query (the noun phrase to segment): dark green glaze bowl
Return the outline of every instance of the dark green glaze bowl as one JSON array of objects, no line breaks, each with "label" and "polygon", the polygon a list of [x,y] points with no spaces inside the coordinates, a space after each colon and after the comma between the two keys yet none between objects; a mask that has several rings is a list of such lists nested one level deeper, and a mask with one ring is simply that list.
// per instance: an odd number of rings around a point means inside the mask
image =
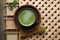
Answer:
[{"label": "dark green glaze bowl", "polygon": [[16,26],[20,29],[25,30],[23,31],[28,31],[36,28],[37,26],[38,28],[37,24],[38,26],[41,22],[41,16],[38,10],[34,7],[30,5],[24,5],[22,6],[16,10],[15,14],[14,15],[14,21]]}]

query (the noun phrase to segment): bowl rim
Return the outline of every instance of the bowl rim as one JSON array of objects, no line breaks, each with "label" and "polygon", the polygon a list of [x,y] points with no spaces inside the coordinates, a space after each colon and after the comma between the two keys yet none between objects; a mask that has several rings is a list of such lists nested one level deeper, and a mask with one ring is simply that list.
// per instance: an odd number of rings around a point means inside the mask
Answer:
[{"label": "bowl rim", "polygon": [[[24,5],[20,6],[15,12],[14,17],[14,21],[15,25],[19,28],[17,29],[21,29],[23,31],[30,31],[35,29],[39,27],[37,26],[40,25],[41,23],[41,15],[38,9],[35,7],[31,5]],[[32,7],[32,9],[33,9],[38,12],[35,13],[38,13],[36,14],[40,16],[38,17],[39,19],[37,23],[38,25],[37,24],[35,28],[29,30],[25,30],[19,27],[21,27],[21,24],[18,23],[16,19],[17,18],[16,15],[17,11],[22,10],[20,9],[24,7],[29,7],[27,8]]]}]

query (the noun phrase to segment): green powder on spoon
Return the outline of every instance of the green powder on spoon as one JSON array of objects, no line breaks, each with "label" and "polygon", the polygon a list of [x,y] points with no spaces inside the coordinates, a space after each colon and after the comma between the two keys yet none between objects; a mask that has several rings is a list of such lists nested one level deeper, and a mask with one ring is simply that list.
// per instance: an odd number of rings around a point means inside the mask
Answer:
[{"label": "green powder on spoon", "polygon": [[27,27],[32,25],[35,21],[35,15],[33,11],[29,10],[25,10],[21,11],[18,17],[18,19],[21,24],[22,25]]}]

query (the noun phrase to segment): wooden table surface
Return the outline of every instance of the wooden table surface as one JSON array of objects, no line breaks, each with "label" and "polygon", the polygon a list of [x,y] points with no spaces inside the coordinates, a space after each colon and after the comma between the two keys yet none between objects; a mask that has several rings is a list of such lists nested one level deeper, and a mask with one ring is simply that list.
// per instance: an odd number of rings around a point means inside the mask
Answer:
[{"label": "wooden table surface", "polygon": [[0,40],[5,40],[5,28],[4,30],[5,27],[4,22],[5,24],[4,17],[4,1],[2,0],[0,0]]}]

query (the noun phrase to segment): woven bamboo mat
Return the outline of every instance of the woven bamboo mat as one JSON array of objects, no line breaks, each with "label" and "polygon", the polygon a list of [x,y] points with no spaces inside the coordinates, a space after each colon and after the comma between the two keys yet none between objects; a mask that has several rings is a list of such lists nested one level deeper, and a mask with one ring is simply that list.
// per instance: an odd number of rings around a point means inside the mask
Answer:
[{"label": "woven bamboo mat", "polygon": [[5,0],[5,16],[6,28],[5,26],[6,34],[6,40],[21,40],[20,36],[21,36],[20,32],[16,27],[14,23],[13,17],[16,10],[18,8],[23,5],[30,4],[28,5],[32,5],[38,9],[41,14],[41,25],[45,25],[43,26],[46,27],[46,31],[45,34],[41,35],[38,35],[34,34],[34,36],[29,37],[23,40],[60,40],[60,0],[17,0],[18,4],[16,8],[12,9],[14,10],[12,11],[9,10],[7,5],[9,4],[7,3],[12,3],[14,1],[12,0]]}]

